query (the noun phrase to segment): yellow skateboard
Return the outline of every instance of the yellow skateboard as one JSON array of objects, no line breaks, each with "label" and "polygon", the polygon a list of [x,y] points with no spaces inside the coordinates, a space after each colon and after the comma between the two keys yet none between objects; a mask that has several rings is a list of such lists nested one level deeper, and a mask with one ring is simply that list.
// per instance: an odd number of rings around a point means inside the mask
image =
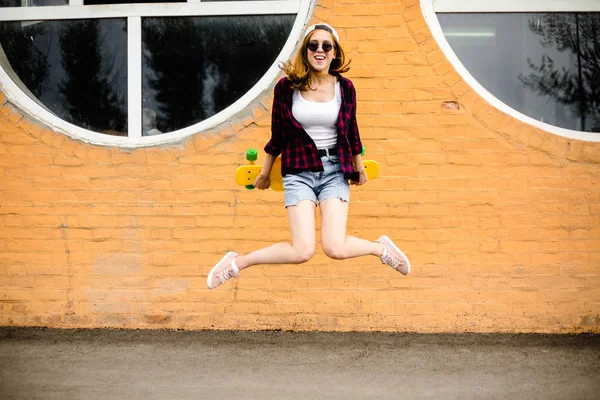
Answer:
[{"label": "yellow skateboard", "polygon": [[[253,149],[246,150],[246,158],[250,163],[250,165],[244,165],[237,168],[235,175],[236,183],[241,186],[245,186],[248,189],[254,189],[253,183],[262,169],[262,165],[255,165],[258,155],[257,150]],[[277,157],[271,170],[270,181],[270,188],[276,191],[283,191],[283,183],[281,173],[281,162],[280,157]],[[379,164],[373,160],[362,160],[369,180],[375,179],[378,175],[379,171]],[[364,155],[365,149],[363,148],[362,154]]]}]

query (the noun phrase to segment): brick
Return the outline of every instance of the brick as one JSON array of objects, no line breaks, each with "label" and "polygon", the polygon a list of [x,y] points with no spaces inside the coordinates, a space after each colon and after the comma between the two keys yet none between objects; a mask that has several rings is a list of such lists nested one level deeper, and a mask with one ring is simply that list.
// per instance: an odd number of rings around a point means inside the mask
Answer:
[{"label": "brick", "polygon": [[17,124],[18,127],[22,130],[27,133],[30,133],[31,127],[33,126],[32,122],[28,119],[26,118],[22,118]]},{"label": "brick", "polygon": [[[44,143],[56,149],[61,148],[66,139],[64,136],[57,133],[39,128],[41,130],[40,134],[40,140]],[[35,136],[38,128],[35,124],[32,128],[32,132]]]},{"label": "brick", "polygon": [[406,25],[410,30],[411,32],[415,32],[415,33],[420,31],[428,26],[425,20],[421,18],[417,18],[408,22]]},{"label": "brick", "polygon": [[398,39],[391,41],[387,41],[377,42],[375,49],[377,53],[400,52],[413,52],[418,50],[417,44],[413,40]]},{"label": "brick", "polygon": [[423,88],[436,88],[440,86],[440,77],[410,77],[403,79],[403,87],[408,88],[414,89]]},{"label": "brick", "polygon": [[4,103],[5,105],[1,107],[0,108],[0,113],[7,117],[13,112],[13,108],[8,103]]},{"label": "brick", "polygon": [[22,120],[23,116],[22,114],[18,112],[13,110],[13,112],[8,116],[8,120],[13,124],[16,125]]},{"label": "brick", "polygon": [[29,145],[34,145],[37,141],[35,138],[25,135],[20,131],[14,131],[10,134],[2,134],[2,142],[8,144]]},{"label": "brick", "polygon": [[413,114],[440,113],[440,102],[407,102],[402,105],[402,113]]},{"label": "brick", "polygon": [[428,65],[428,61],[426,56],[425,54],[416,52],[417,53],[405,53],[404,58],[405,56],[406,63],[412,65]]},{"label": "brick", "polygon": [[403,15],[407,22],[408,21],[413,21],[411,20],[422,18],[422,16],[421,9],[419,5],[414,5],[414,6],[406,8],[407,9],[403,10]]}]

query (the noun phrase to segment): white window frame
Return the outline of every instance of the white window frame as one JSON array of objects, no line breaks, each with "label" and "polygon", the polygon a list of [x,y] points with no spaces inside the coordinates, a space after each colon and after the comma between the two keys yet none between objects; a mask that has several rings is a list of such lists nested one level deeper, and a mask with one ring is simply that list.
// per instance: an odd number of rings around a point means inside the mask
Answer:
[{"label": "white window frame", "polygon": [[[268,89],[280,72],[278,64],[289,59],[297,45],[315,6],[316,0],[276,0],[209,2],[198,0],[189,0],[185,3],[169,3],[123,4],[83,6],[83,0],[70,0],[68,6],[55,6],[0,8],[0,21],[33,21],[75,19],[127,18],[128,76],[128,137],[113,136],[94,132],[66,122],[32,99],[13,81],[5,70],[0,67],[0,87],[13,104],[31,114],[53,129],[69,136],[95,145],[116,146],[124,148],[132,148],[152,146],[180,141],[187,137],[223,123],[232,118]],[[259,15],[277,15],[275,14],[297,15],[290,34],[274,63],[248,92],[224,110],[196,124],[176,131],[154,136],[142,137],[142,35],[141,20],[145,17]]]},{"label": "white window frame", "polygon": [[497,98],[480,84],[460,61],[446,39],[437,17],[437,13],[488,13],[533,12],[600,12],[600,0],[505,0],[501,1],[471,0],[420,0],[425,19],[435,39],[447,58],[465,81],[472,88],[489,103],[504,113],[538,128],[566,138],[592,142],[600,142],[600,133],[584,132],[562,128],[539,121],[522,113],[506,104]]}]

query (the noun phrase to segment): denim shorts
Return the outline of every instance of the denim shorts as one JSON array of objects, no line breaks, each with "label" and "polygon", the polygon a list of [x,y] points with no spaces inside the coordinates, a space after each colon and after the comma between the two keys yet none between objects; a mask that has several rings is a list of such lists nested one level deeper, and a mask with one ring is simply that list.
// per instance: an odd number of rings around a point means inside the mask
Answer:
[{"label": "denim shorts", "polygon": [[338,198],[349,203],[350,193],[350,186],[347,180],[344,179],[344,175],[342,171],[338,156],[323,156],[321,160],[323,164],[324,171],[320,172],[303,171],[297,174],[288,174],[283,177],[284,197],[285,207],[294,206],[303,200],[310,200],[317,204],[326,199],[331,198]]}]

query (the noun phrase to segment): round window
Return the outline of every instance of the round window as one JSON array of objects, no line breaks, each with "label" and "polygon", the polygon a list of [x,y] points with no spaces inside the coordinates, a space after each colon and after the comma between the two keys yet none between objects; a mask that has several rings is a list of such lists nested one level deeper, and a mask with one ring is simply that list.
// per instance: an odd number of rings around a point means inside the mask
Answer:
[{"label": "round window", "polygon": [[179,139],[223,122],[246,106],[266,89],[279,73],[278,63],[289,58],[306,23],[312,2],[308,0],[228,1],[175,2],[129,1],[125,4],[102,0],[0,0],[0,85],[13,102],[58,130],[91,143],[129,147],[159,144]]},{"label": "round window", "polygon": [[501,2],[478,2],[466,0],[422,0],[429,24],[446,54],[468,83],[490,102],[509,114],[547,130],[563,136],[600,142],[600,59],[600,4],[594,0],[583,0],[576,3],[535,0],[526,2],[511,0]]}]

